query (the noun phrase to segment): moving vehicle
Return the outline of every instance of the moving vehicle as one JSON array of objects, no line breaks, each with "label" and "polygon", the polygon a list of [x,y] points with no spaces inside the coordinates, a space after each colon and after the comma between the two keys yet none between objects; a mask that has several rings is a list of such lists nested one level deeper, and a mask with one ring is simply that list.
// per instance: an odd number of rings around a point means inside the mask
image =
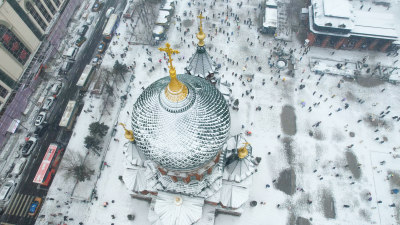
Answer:
[{"label": "moving vehicle", "polygon": [[92,65],[88,64],[84,69],[79,79],[76,84],[80,89],[82,91],[87,91],[88,88],[90,83],[91,77],[92,73],[93,75],[94,67]]},{"label": "moving vehicle", "polygon": [[35,121],[35,125],[34,123],[35,126],[39,126],[44,122],[46,118],[46,114],[48,114],[44,111],[40,112]]},{"label": "moving vehicle", "polygon": [[87,40],[86,37],[82,36],[78,38],[75,43],[77,47],[79,47]]},{"label": "moving vehicle", "polygon": [[48,128],[48,124],[47,123],[43,123],[45,124],[42,124],[36,127],[36,128],[34,132],[35,137],[42,137],[44,133],[45,133]]},{"label": "moving vehicle", "polygon": [[101,54],[100,56],[99,54],[95,56],[92,60],[92,65],[95,66],[101,64],[101,57],[102,59]]},{"label": "moving vehicle", "polygon": [[50,90],[50,94],[54,96],[54,95],[57,96],[59,94],[62,87],[62,83],[61,81],[57,81],[57,82],[53,84]]},{"label": "moving vehicle", "polygon": [[21,174],[26,164],[27,159],[25,158],[20,158],[20,160],[19,158],[15,164],[14,168],[11,173],[14,176],[12,177],[16,177]]},{"label": "moving vehicle", "polygon": [[68,130],[71,130],[76,117],[76,114],[78,110],[78,103],[77,105],[76,101],[70,100],[67,105],[62,117],[59,124],[60,127],[64,127]]},{"label": "moving vehicle", "polygon": [[78,34],[82,36],[84,36],[86,33],[89,27],[87,26],[89,25],[84,25],[78,30]]},{"label": "moving vehicle", "polygon": [[101,8],[103,6],[103,2],[95,1],[94,5],[92,7],[92,11],[94,12],[98,12]]},{"label": "moving vehicle", "polygon": [[106,47],[106,43],[105,42],[101,42],[98,47],[98,51],[99,53],[103,53],[104,52]]},{"label": "moving vehicle", "polygon": [[55,174],[61,158],[61,154],[64,150],[60,144],[55,143],[51,143],[48,148],[41,163],[33,181],[33,182],[43,186],[49,186],[50,182],[52,178]]},{"label": "moving vehicle", "polygon": [[7,180],[2,186],[0,192],[0,201],[8,201],[10,198],[14,190],[15,182],[12,180]]},{"label": "moving vehicle", "polygon": [[42,110],[44,110],[48,111],[52,106],[55,100],[55,97],[51,96],[47,97],[42,107]]},{"label": "moving vehicle", "polygon": [[33,216],[35,216],[38,212],[42,203],[42,198],[38,197],[35,197],[35,198],[31,204],[29,208],[29,210],[28,215]]},{"label": "moving vehicle", "polygon": [[110,18],[109,18],[107,23],[103,31],[103,39],[106,41],[110,41],[115,31],[119,24],[120,17],[116,14],[111,14]]},{"label": "moving vehicle", "polygon": [[111,7],[107,10],[106,14],[106,18],[109,18],[112,13],[114,12],[114,8],[112,7]]},{"label": "moving vehicle", "polygon": [[60,73],[62,74],[66,74],[71,68],[74,62],[72,61],[66,60],[68,61],[65,61],[62,65],[60,69]]},{"label": "moving vehicle", "polygon": [[28,141],[27,140],[21,150],[22,151],[22,155],[25,157],[31,154],[32,150],[36,147],[37,141],[37,139],[33,137],[30,137]]}]

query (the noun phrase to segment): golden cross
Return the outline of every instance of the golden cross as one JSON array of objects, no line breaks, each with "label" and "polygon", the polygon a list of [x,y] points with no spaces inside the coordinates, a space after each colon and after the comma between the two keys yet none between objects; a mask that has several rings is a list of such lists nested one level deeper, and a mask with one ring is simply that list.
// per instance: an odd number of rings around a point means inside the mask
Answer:
[{"label": "golden cross", "polygon": [[166,52],[169,57],[170,67],[171,68],[173,68],[172,62],[173,60],[171,56],[173,54],[177,54],[180,52],[177,50],[173,50],[175,49],[170,48],[170,44],[167,42],[166,44],[166,48],[157,48],[161,51],[162,51]]},{"label": "golden cross", "polygon": [[199,13],[201,14],[197,17],[200,19],[200,26],[202,29],[202,19],[206,18],[202,16],[202,13]]}]

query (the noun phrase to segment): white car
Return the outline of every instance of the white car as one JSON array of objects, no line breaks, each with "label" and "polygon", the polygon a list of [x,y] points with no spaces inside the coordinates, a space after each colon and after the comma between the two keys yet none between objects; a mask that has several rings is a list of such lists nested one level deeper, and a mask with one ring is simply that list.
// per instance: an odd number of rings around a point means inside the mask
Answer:
[{"label": "white car", "polygon": [[56,99],[52,96],[51,96],[47,98],[44,103],[42,107],[42,109],[48,111],[51,107],[53,104],[55,100]]},{"label": "white car", "polygon": [[92,60],[92,64],[93,66],[100,65],[102,61],[101,57],[102,56],[98,54],[98,55],[95,56]]},{"label": "white car", "polygon": [[58,81],[59,82],[54,83],[51,88],[50,90],[50,94],[54,96],[54,95],[57,96],[59,94],[62,87],[62,82]]},{"label": "white car", "polygon": [[106,12],[106,18],[109,18],[112,13],[114,12],[114,8],[112,7],[110,7]]},{"label": "white car", "polygon": [[44,122],[46,118],[46,114],[48,114],[44,111],[40,112],[35,121],[35,126],[39,126]]},{"label": "white car", "polygon": [[37,139],[33,137],[30,137],[28,141],[27,140],[21,150],[22,151],[22,155],[26,157],[26,156],[30,155],[33,150],[36,146],[37,142]]},{"label": "white car", "polygon": [[15,177],[21,174],[26,164],[27,159],[25,158],[20,158],[20,160],[19,158],[15,164],[14,168],[11,173],[13,176],[14,177]]},{"label": "white car", "polygon": [[12,180],[7,180],[2,186],[0,192],[0,201],[8,201],[10,198],[14,190],[15,182]]}]

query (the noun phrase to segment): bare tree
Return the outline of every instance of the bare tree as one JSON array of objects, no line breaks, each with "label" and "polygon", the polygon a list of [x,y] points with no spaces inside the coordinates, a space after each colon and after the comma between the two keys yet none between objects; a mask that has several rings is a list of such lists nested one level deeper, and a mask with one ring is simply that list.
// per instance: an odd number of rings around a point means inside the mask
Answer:
[{"label": "bare tree", "polygon": [[78,182],[82,182],[86,180],[87,179],[89,180],[92,175],[94,174],[94,170],[92,170],[85,162],[85,157],[77,152],[71,151],[67,151],[63,157],[63,162],[61,168],[67,171],[67,175],[68,177],[72,177]]}]

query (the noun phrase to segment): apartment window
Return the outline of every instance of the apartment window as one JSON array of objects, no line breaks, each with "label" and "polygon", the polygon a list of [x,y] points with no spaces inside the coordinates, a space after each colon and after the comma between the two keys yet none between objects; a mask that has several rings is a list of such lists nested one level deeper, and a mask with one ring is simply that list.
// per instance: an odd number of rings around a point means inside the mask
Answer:
[{"label": "apartment window", "polygon": [[34,8],[30,2],[28,2],[27,1],[26,6],[28,10],[35,20],[39,25],[42,29],[43,30],[45,31],[47,27],[46,23],[44,22],[42,18],[38,13],[35,8]]},{"label": "apartment window", "polygon": [[7,94],[9,93],[7,89],[6,89],[2,86],[0,84],[0,97],[5,98],[6,98]]},{"label": "apartment window", "polygon": [[48,21],[46,22],[50,22],[52,18],[45,8],[44,7],[40,0],[33,0],[33,1],[41,13],[45,18]]},{"label": "apartment window", "polygon": [[14,87],[16,84],[16,82],[12,79],[5,73],[1,70],[0,71],[0,80],[4,83],[11,88],[15,88]]},{"label": "apartment window", "polygon": [[60,0],[52,0],[55,4],[58,8],[60,5]]},{"label": "apartment window", "polygon": [[1,39],[0,41],[4,48],[8,50],[8,52],[12,54],[20,63],[24,65],[28,59],[31,53],[30,52],[18,38],[13,32],[3,25],[0,25],[0,35]]},{"label": "apartment window", "polygon": [[53,15],[54,15],[56,11],[53,5],[50,1],[51,0],[44,0],[45,3],[47,7],[51,12]]}]

